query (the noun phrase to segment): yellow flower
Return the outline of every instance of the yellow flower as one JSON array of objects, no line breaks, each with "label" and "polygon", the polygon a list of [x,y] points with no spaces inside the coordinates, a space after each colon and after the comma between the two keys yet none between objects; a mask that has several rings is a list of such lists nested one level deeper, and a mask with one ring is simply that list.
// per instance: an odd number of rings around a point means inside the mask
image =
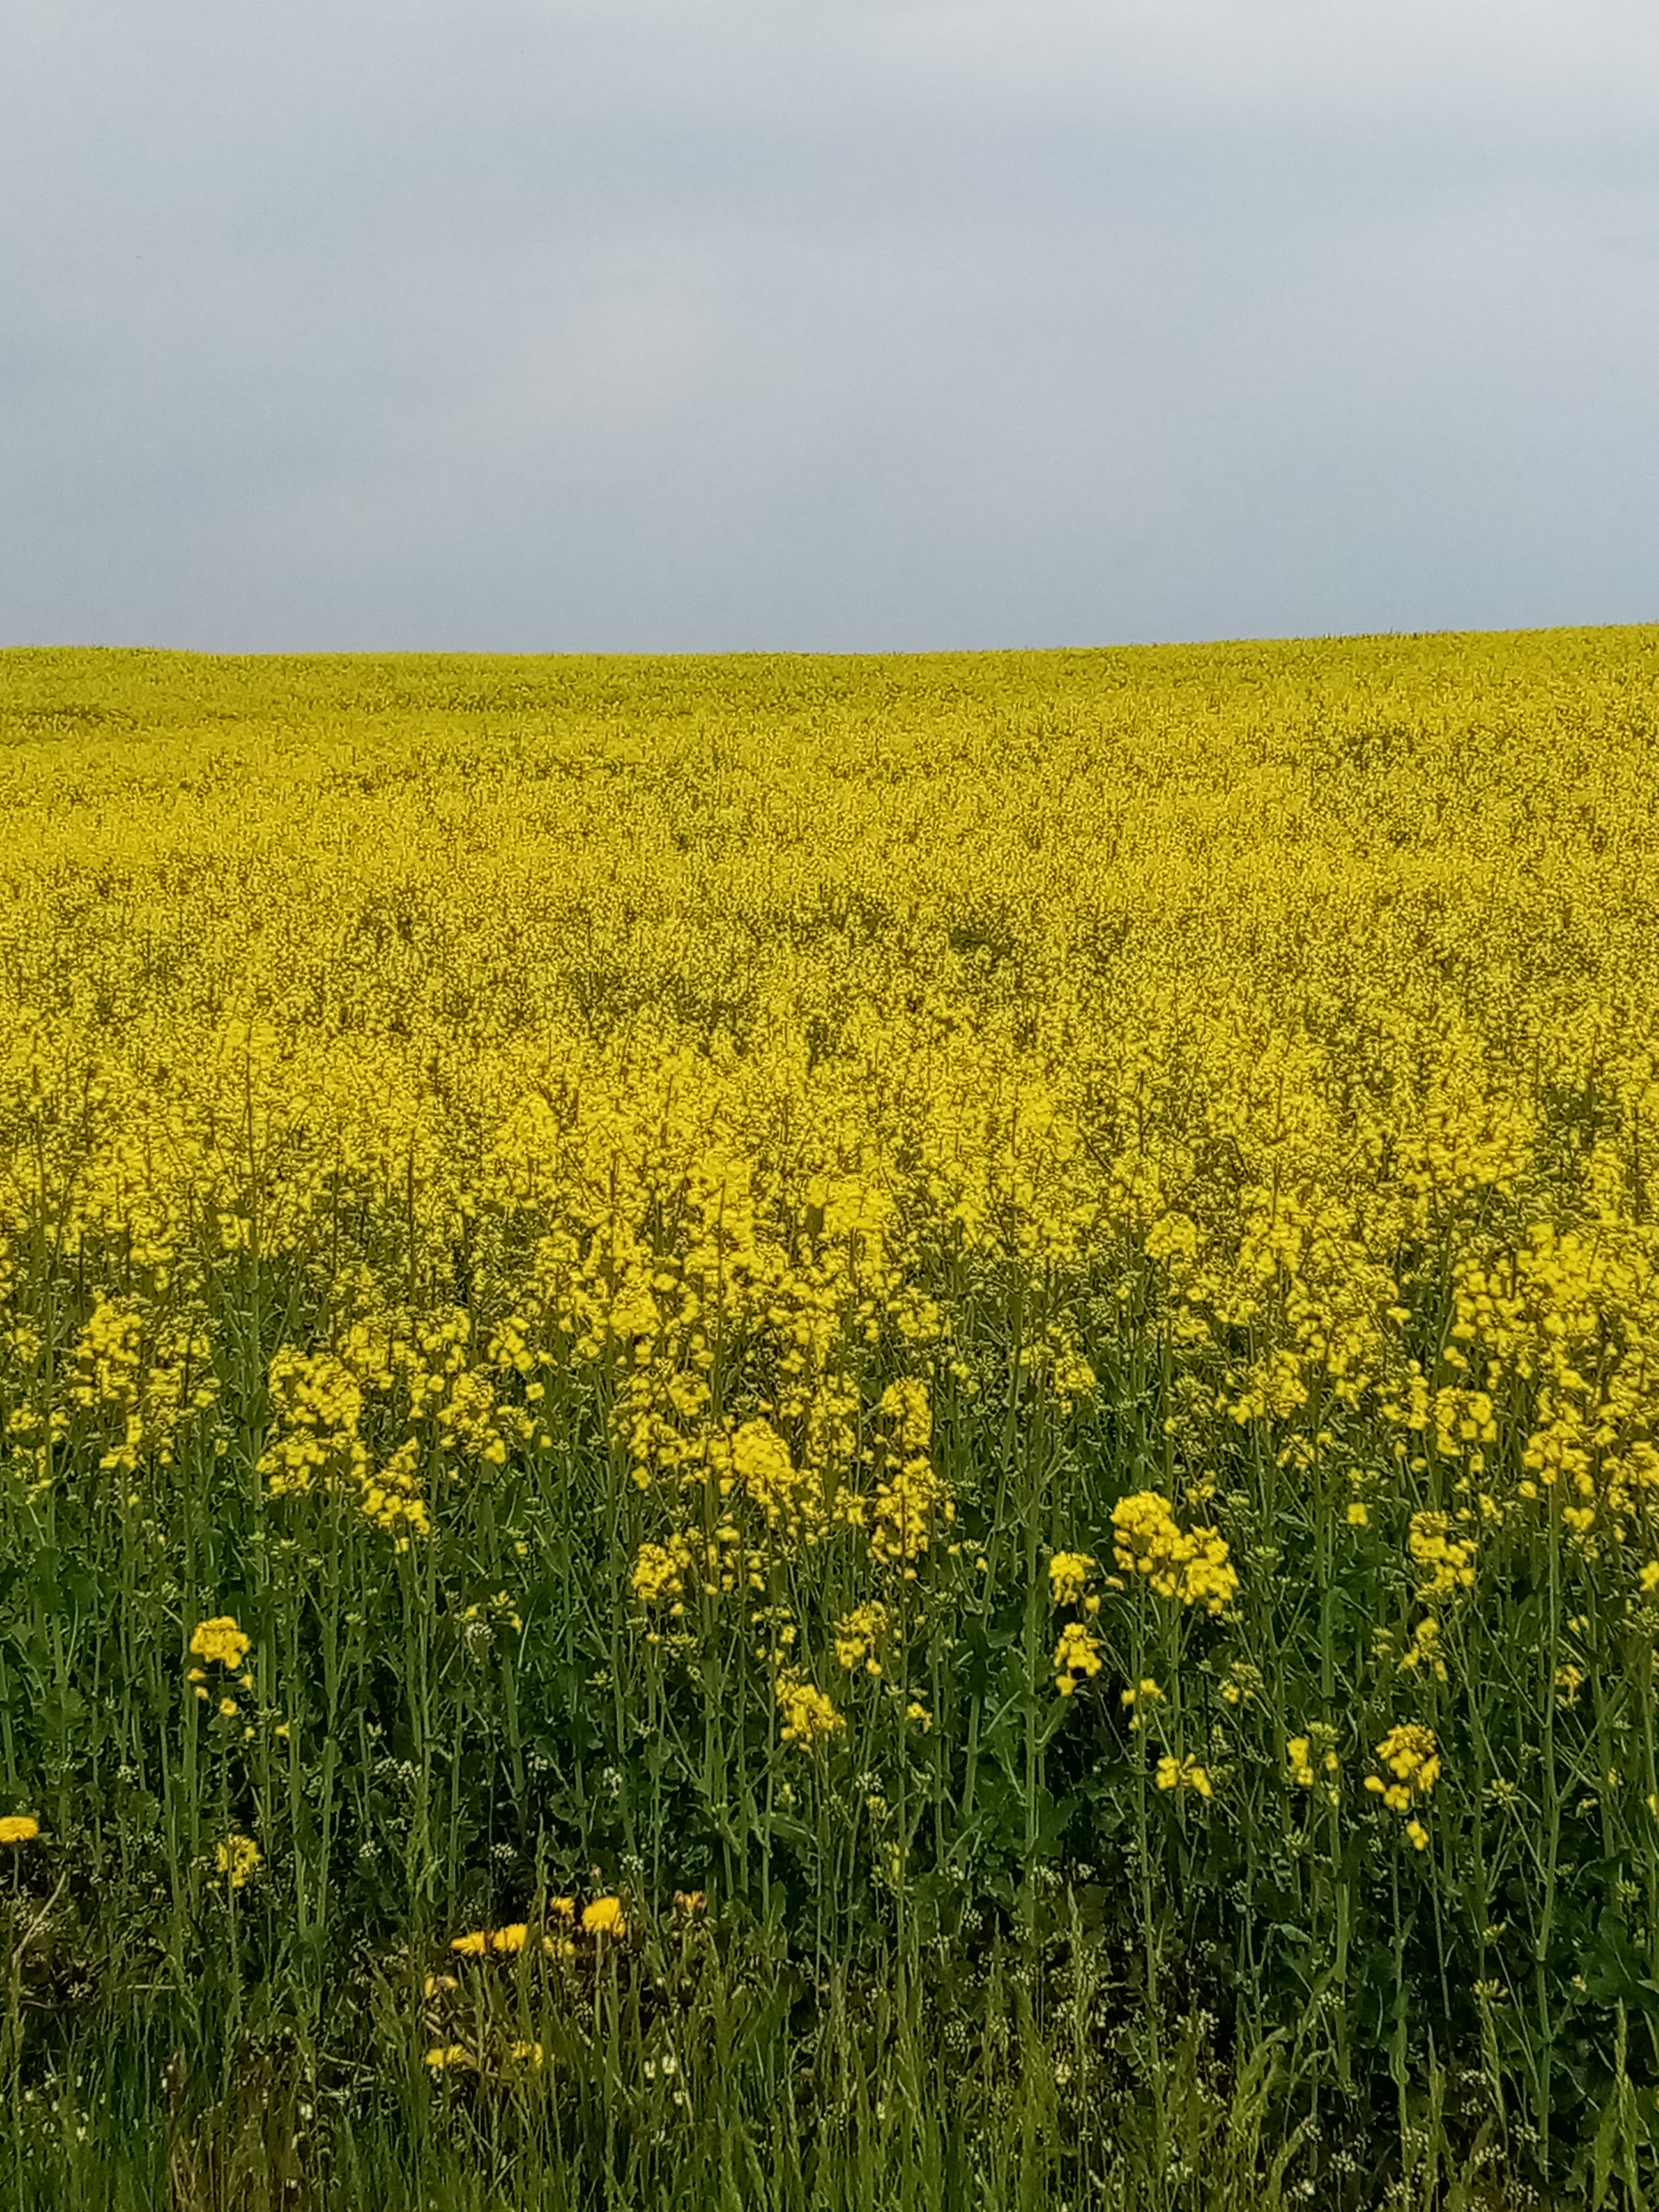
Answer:
[{"label": "yellow flower", "polygon": [[[1433,1731],[1418,1723],[1406,1723],[1389,1731],[1377,1748],[1378,1761],[1391,1781],[1375,1774],[1365,1777],[1364,1788],[1391,1810],[1402,1815],[1411,1813],[1417,1802],[1431,1794],[1441,1774],[1441,1762]],[[1424,1847],[1412,1832],[1415,1821],[1407,1825],[1407,1832],[1417,1849]]]},{"label": "yellow flower", "polygon": [[497,1953],[515,1954],[524,1948],[528,1934],[526,1923],[511,1923],[495,1930],[490,1938],[491,1946]]},{"label": "yellow flower", "polygon": [[701,1890],[687,1893],[676,1890],[673,1899],[675,1908],[689,1915],[701,1914],[706,1910],[707,1901],[706,1893]]},{"label": "yellow flower", "polygon": [[226,1717],[234,1717],[240,1710],[235,1699],[227,1696],[221,1699],[218,1710],[221,1716]]},{"label": "yellow flower", "polygon": [[887,1630],[887,1607],[879,1601],[870,1602],[852,1610],[837,1622],[835,1633],[836,1655],[840,1664],[849,1671],[861,1668],[872,1676],[879,1676],[883,1670],[878,1650]]},{"label": "yellow flower", "polygon": [[453,1953],[465,1956],[483,1956],[488,1946],[489,1939],[487,1931],[479,1930],[468,1933],[452,1940],[450,1947]]},{"label": "yellow flower", "polygon": [[199,1624],[191,1640],[190,1651],[198,1657],[219,1663],[232,1673],[240,1670],[252,1640],[240,1630],[234,1618],[227,1614]]},{"label": "yellow flower", "polygon": [[1389,1767],[1401,1783],[1409,1784],[1414,1792],[1425,1795],[1434,1787],[1442,1769],[1433,1731],[1416,1723],[1407,1723],[1392,1729],[1378,1747],[1378,1759]]},{"label": "yellow flower", "polygon": [[538,2069],[544,2063],[544,2046],[539,2041],[517,2040],[508,2045],[508,2057],[515,2063],[525,2063]]},{"label": "yellow flower", "polygon": [[1057,1692],[1063,1697],[1073,1694],[1079,1675],[1091,1678],[1101,1673],[1103,1663],[1097,1638],[1079,1622],[1070,1622],[1062,1626],[1054,1656]]},{"label": "yellow flower", "polygon": [[30,1814],[0,1816],[0,1844],[18,1844],[36,1839],[40,1833],[40,1825],[37,1818]]},{"label": "yellow flower", "polygon": [[1121,1500],[1112,1511],[1115,1563],[1123,1573],[1142,1575],[1158,1595],[1218,1615],[1237,1592],[1237,1576],[1230,1561],[1229,1546],[1212,1526],[1196,1526],[1186,1534],[1178,1528],[1170,1503],[1156,1492],[1143,1491]]},{"label": "yellow flower", "polygon": [[246,1837],[234,1834],[216,1846],[216,1863],[218,1873],[227,1877],[230,1889],[240,1890],[247,1885],[261,1863],[261,1855],[255,1841]]},{"label": "yellow flower", "polygon": [[955,1504],[947,1485],[933,1469],[927,1455],[919,1452],[889,1471],[887,1478],[878,1486],[872,1503],[873,1521],[867,1556],[878,1565],[901,1565],[906,1580],[916,1580],[916,1561],[929,1547],[931,1532],[938,1523],[950,1524],[955,1518]]},{"label": "yellow flower", "polygon": [[1095,1570],[1095,1562],[1091,1556],[1080,1553],[1058,1553],[1052,1556],[1048,1564],[1051,1600],[1055,1605],[1076,1605],[1082,1601],[1089,1580]]},{"label": "yellow flower", "polygon": [[1454,1539],[1448,1534],[1449,1517],[1443,1512],[1420,1511],[1413,1515],[1407,1544],[1411,1557],[1427,1575],[1423,1594],[1429,1597],[1448,1596],[1474,1587],[1476,1548],[1474,1542]]},{"label": "yellow flower", "polygon": [[648,1543],[640,1547],[631,1575],[631,1587],[641,1603],[650,1605],[678,1599],[684,1595],[684,1574],[691,1565],[693,1555],[690,1544],[677,1534],[668,1547]]},{"label": "yellow flower", "polygon": [[827,1696],[792,1671],[780,1674],[775,1694],[784,1719],[780,1734],[783,1741],[794,1743],[808,1750],[825,1744],[845,1726],[844,1719]]},{"label": "yellow flower", "polygon": [[1161,1791],[1191,1791],[1206,1800],[1212,1795],[1212,1781],[1206,1770],[1189,1755],[1178,1758],[1166,1754],[1159,1759],[1155,1777],[1156,1785]]},{"label": "yellow flower", "polygon": [[585,1908],[582,1914],[582,1926],[586,1932],[620,1939],[627,1931],[621,1899],[614,1895],[595,1899]]},{"label": "yellow flower", "polygon": [[452,2067],[469,2065],[473,2063],[465,2047],[457,2044],[428,2048],[424,2057],[424,2064],[435,2071]]}]

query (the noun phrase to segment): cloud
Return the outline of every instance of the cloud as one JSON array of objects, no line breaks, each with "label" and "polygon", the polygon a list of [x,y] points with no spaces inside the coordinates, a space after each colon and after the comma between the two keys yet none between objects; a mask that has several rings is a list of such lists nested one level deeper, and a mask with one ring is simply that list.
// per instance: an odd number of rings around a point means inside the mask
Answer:
[{"label": "cloud", "polygon": [[1644,617],[1659,611],[1659,445],[1650,401],[1659,348],[1659,16],[1611,0],[1399,0],[1390,7],[1337,0],[289,0],[289,3],[15,0],[0,160],[0,614],[4,637],[272,647],[381,646],[600,649],[933,647]]}]

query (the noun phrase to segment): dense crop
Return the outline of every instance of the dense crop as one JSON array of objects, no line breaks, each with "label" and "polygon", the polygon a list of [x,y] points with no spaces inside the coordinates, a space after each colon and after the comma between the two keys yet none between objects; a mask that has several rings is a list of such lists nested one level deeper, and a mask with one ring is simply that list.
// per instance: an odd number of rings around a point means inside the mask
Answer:
[{"label": "dense crop", "polygon": [[1065,2142],[1133,2106],[1163,2147],[1181,2064],[1274,2084],[1274,2126],[1327,2202],[1436,2160],[1534,2183],[1638,2170],[1659,2081],[1659,1245],[1650,1196],[1659,1127],[1659,636],[1647,631],[908,661],[211,661],[160,654],[0,654],[0,1857],[9,1896],[9,2095],[139,1990],[209,2066],[282,2045],[307,2081],[372,2045],[447,2098],[566,2092],[580,2034],[625,2004],[659,2142],[720,2085],[676,2007],[754,1945],[800,2039],[896,1972],[980,2119],[1041,2063]]}]

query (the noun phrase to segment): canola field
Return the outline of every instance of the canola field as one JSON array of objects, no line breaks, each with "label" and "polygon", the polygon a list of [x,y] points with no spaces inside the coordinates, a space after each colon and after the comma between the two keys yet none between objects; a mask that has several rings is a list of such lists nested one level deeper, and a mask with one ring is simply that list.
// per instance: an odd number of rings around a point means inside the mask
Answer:
[{"label": "canola field", "polygon": [[[216,659],[160,653],[0,653],[0,2084],[19,2166],[88,2130],[75,2053],[119,2047],[177,2114],[252,2081],[301,2184],[338,2113],[384,2097],[499,2146],[520,2124],[619,2188],[748,2100],[801,2163],[834,2133],[1043,2161],[1043,2186],[1091,2203],[1114,2141],[1150,2143],[1157,2201],[1182,2202],[1208,2112],[1242,2188],[1358,2204],[1462,2180],[1497,2204],[1641,2188],[1659,2142],[1659,630],[929,658]],[[982,2162],[939,2182],[1001,2202]]]}]

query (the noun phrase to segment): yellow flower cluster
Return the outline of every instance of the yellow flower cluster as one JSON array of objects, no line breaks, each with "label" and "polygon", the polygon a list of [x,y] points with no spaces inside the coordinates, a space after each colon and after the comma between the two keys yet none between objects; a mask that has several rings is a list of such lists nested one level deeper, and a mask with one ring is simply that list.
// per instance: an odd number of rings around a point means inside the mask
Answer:
[{"label": "yellow flower cluster", "polygon": [[1097,1639],[1082,1623],[1072,1622],[1062,1626],[1054,1657],[1057,1689],[1061,1696],[1068,1697],[1074,1693],[1079,1676],[1090,1679],[1100,1674],[1103,1664]]},{"label": "yellow flower cluster", "polygon": [[1206,1769],[1188,1755],[1165,1754],[1160,1758],[1155,1773],[1156,1785],[1160,1791],[1177,1793],[1190,1792],[1206,1800],[1212,1796],[1212,1779]]},{"label": "yellow flower cluster", "polygon": [[1377,1758],[1389,1779],[1376,1774],[1366,1776],[1364,1788],[1397,1814],[1409,1816],[1405,1832],[1414,1848],[1420,1851],[1426,1848],[1429,1835],[1413,1811],[1415,1804],[1431,1792],[1441,1775],[1441,1762],[1436,1738],[1431,1729],[1417,1723],[1405,1723],[1389,1731],[1377,1747]]},{"label": "yellow flower cluster", "polygon": [[[528,1923],[509,1923],[493,1929],[473,1929],[451,1939],[450,1951],[459,1957],[481,1959],[489,1955],[514,1958],[530,1947],[533,1931]],[[622,1900],[614,1895],[597,1898],[582,1909],[579,1918],[584,1933],[620,1939],[629,1932]],[[547,1911],[556,1922],[563,1923],[568,1932],[578,1917],[574,1897],[553,1896],[547,1899]],[[542,1935],[539,1948],[552,1957],[566,1957],[574,1954],[568,1932],[562,1936]],[[427,1994],[434,1993],[430,1982]]]},{"label": "yellow flower cluster", "polygon": [[839,1663],[849,1671],[861,1668],[869,1674],[878,1677],[883,1670],[878,1653],[888,1630],[888,1609],[881,1601],[871,1601],[852,1610],[836,1623],[835,1648]]},{"label": "yellow flower cluster", "polygon": [[1329,1804],[1335,1805],[1340,1797],[1336,1778],[1341,1764],[1328,1729],[1320,1728],[1311,1735],[1293,1735],[1286,1741],[1286,1755],[1290,1780],[1294,1787],[1320,1793]]},{"label": "yellow flower cluster", "polygon": [[91,1415],[101,1433],[100,1473],[135,1475],[143,1460],[153,1457],[160,1467],[172,1466],[176,1445],[189,1420],[212,1407],[217,1395],[210,1339],[199,1316],[158,1311],[154,1303],[129,1294],[98,1297],[75,1346],[71,1401]]},{"label": "yellow flower cluster", "polygon": [[932,1439],[932,1411],[927,1385],[919,1377],[903,1377],[889,1385],[879,1400],[878,1411],[894,1422],[897,1443],[902,1451],[908,1454],[927,1453]]},{"label": "yellow flower cluster", "polygon": [[684,1610],[678,1601],[684,1596],[684,1574],[690,1570],[692,1560],[691,1547],[683,1536],[674,1533],[665,1544],[646,1543],[637,1552],[631,1575],[631,1586],[635,1597],[646,1606],[669,1602],[677,1616]]},{"label": "yellow flower cluster", "polygon": [[[373,1325],[361,1315],[337,1351],[302,1353],[290,1346],[279,1348],[270,1364],[267,1386],[277,1433],[258,1463],[271,1498],[305,1494],[316,1486],[349,1489],[368,1521],[392,1536],[399,1553],[430,1528],[420,1478],[422,1436],[408,1433],[378,1463],[362,1431],[373,1402],[406,1392],[405,1420],[416,1425],[429,1417],[445,1444],[459,1450],[470,1443],[489,1459],[505,1459],[505,1446],[486,1420],[481,1438],[477,1416],[494,1408],[492,1385],[463,1368],[464,1347],[471,1329],[465,1316],[445,1316],[399,1336],[395,1316],[376,1310]],[[347,1282],[342,1292],[374,1311],[379,1303],[376,1285]]]},{"label": "yellow flower cluster", "polygon": [[[423,2063],[434,2074],[459,2069],[483,2073],[485,2064],[470,2046],[457,2041],[429,2046],[423,2054]],[[544,2050],[541,2041],[525,2039],[508,2039],[501,2047],[501,2057],[507,2069],[523,2067],[539,2069],[544,2062]]]},{"label": "yellow flower cluster", "polygon": [[826,1695],[790,1669],[779,1674],[775,1689],[776,1703],[781,1718],[781,1740],[810,1751],[825,1745],[846,1727],[844,1718]]},{"label": "yellow flower cluster", "polygon": [[1421,1670],[1443,1684],[1449,1680],[1449,1673],[1442,1646],[1440,1622],[1431,1615],[1417,1623],[1413,1631],[1411,1643],[1400,1658],[1399,1668],[1403,1674]]},{"label": "yellow flower cluster", "polygon": [[197,1657],[234,1673],[240,1668],[252,1643],[233,1616],[226,1615],[200,1622],[191,1638],[190,1650]]},{"label": "yellow flower cluster", "polygon": [[1425,1575],[1422,1594],[1430,1598],[1445,1597],[1474,1588],[1476,1547],[1473,1540],[1455,1539],[1449,1534],[1448,1517],[1443,1511],[1419,1511],[1412,1516],[1407,1540],[1408,1553]]},{"label": "yellow flower cluster", "polygon": [[256,1843],[247,1837],[234,1833],[216,1846],[216,1862],[218,1873],[227,1880],[230,1890],[240,1891],[250,1882],[261,1863],[261,1854]]},{"label": "yellow flower cluster", "polygon": [[1237,1594],[1238,1577],[1231,1564],[1228,1544],[1212,1527],[1198,1526],[1184,1534],[1178,1528],[1170,1503],[1156,1492],[1144,1491],[1121,1499],[1112,1511],[1115,1558],[1121,1572],[1145,1577],[1158,1595],[1218,1615]]},{"label": "yellow flower cluster", "polygon": [[936,1523],[950,1523],[955,1518],[955,1505],[947,1484],[935,1473],[927,1457],[917,1455],[907,1460],[878,1486],[872,1502],[869,1557],[881,1565],[899,1565],[907,1579],[915,1579],[917,1561],[927,1549]]},{"label": "yellow flower cluster", "polygon": [[1057,1605],[1076,1606],[1084,1603],[1088,1584],[1095,1571],[1095,1561],[1088,1554],[1058,1553],[1051,1557],[1048,1566],[1051,1601]]}]

